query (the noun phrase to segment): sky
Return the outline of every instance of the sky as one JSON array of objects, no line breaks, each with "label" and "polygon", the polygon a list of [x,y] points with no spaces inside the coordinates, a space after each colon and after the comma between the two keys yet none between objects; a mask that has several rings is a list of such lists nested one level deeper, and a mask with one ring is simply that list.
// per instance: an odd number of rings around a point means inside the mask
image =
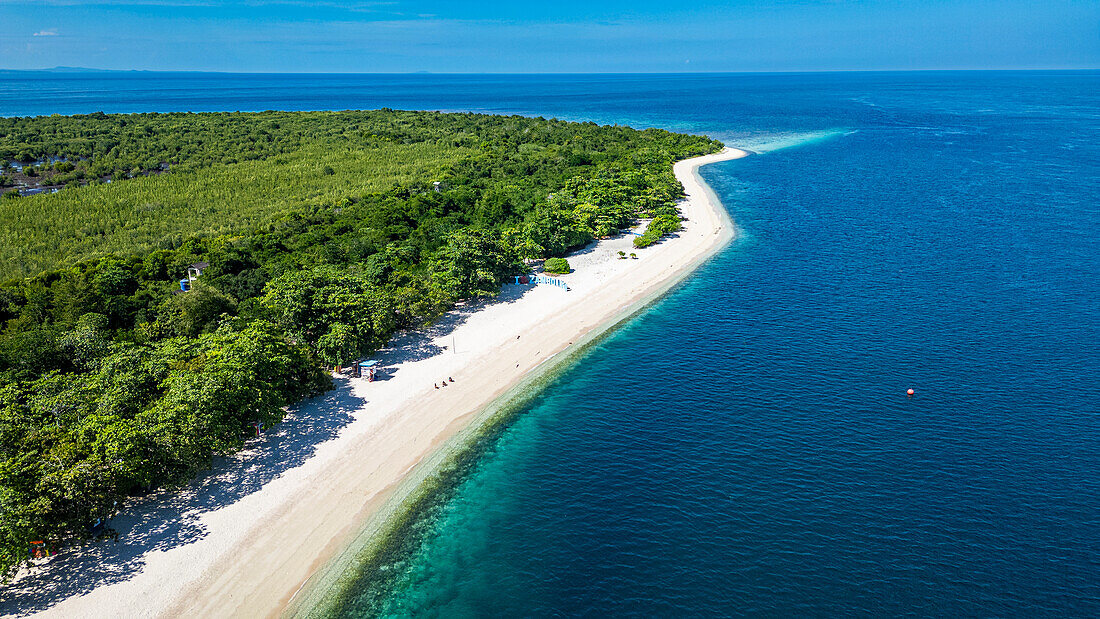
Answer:
[{"label": "sky", "polygon": [[330,1],[266,0],[235,2],[212,0],[0,0],[0,69],[31,69],[70,66],[125,70],[181,70],[247,72],[448,72],[471,73],[696,72],[976,69],[1100,69],[1100,0],[692,0],[567,0],[538,2],[529,0]]}]

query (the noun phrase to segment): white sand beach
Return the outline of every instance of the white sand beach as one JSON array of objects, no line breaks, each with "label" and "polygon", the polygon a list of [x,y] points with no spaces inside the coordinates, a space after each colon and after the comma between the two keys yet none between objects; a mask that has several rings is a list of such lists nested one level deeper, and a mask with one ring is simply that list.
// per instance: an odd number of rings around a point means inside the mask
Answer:
[{"label": "white sand beach", "polygon": [[[687,194],[680,206],[686,220],[683,232],[649,248],[634,250],[631,235],[602,240],[568,258],[575,272],[562,276],[570,288],[506,285],[499,298],[455,310],[430,329],[398,336],[389,348],[376,355],[384,368],[375,382],[339,377],[334,390],[292,409],[286,421],[254,442],[246,452],[216,461],[214,469],[180,493],[159,493],[137,500],[111,522],[120,538],[62,554],[45,567],[24,571],[16,582],[0,590],[0,610],[5,616],[37,612],[56,617],[278,616],[305,583],[350,543],[414,470],[473,420],[490,403],[587,338],[614,325],[677,282],[732,238],[733,226],[718,199],[697,173],[700,165],[747,156],[745,151],[726,149],[720,153],[678,162],[674,169]],[[618,250],[637,253],[638,259],[619,260]],[[449,377],[455,382],[437,390],[433,385]]]}]

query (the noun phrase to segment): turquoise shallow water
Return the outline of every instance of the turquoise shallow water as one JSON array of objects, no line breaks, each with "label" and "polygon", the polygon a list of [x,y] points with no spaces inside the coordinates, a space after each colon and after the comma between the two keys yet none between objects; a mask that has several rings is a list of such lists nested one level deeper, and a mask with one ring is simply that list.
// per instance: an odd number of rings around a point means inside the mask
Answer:
[{"label": "turquoise shallow water", "polygon": [[759,154],[702,169],[740,228],[740,238],[672,293],[600,344],[522,411],[461,478],[404,532],[405,551],[358,580],[335,611],[345,616],[736,615],[1100,616],[1100,273],[1100,74],[1093,72],[630,76],[190,76],[87,77],[77,82],[0,83],[0,114],[168,109],[333,109],[380,106],[524,113],[704,132]]},{"label": "turquoise shallow water", "polygon": [[[966,84],[876,85],[852,105],[872,110],[864,117],[817,118],[838,131],[767,130],[753,136],[756,156],[703,169],[742,230],[741,237],[670,296],[606,341],[530,406],[477,463],[473,473],[412,528],[416,551],[389,565],[390,579],[366,578],[342,611],[345,616],[714,615],[1096,615],[1100,610],[1100,446],[1097,302],[1097,116],[1070,81],[1035,78],[1012,82],[1017,102]],[[829,114],[829,96],[821,104],[805,101],[794,116]],[[792,104],[775,94],[776,115]],[[723,127],[752,121],[722,117]]]}]

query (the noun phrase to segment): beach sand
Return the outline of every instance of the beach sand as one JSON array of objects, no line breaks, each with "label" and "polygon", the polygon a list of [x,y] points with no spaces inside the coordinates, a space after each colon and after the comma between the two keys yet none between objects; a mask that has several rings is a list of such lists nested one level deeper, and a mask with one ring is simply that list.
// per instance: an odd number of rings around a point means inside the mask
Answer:
[{"label": "beach sand", "polygon": [[[0,612],[64,617],[269,616],[280,614],[309,579],[348,546],[410,476],[476,418],[479,411],[587,339],[612,326],[672,286],[731,239],[734,229],[722,205],[696,172],[701,165],[746,156],[746,152],[729,148],[720,153],[678,162],[674,169],[687,194],[681,206],[686,228],[675,237],[645,249],[633,249],[631,235],[602,240],[568,258],[575,272],[562,277],[570,287],[506,285],[499,298],[454,310],[428,330],[400,335],[376,356],[384,368],[376,382],[339,377],[334,391],[294,407],[286,420],[240,454],[216,462],[214,469],[180,493],[158,493],[135,502],[111,522],[120,538],[62,554],[47,566],[27,571],[0,593]],[[637,254],[639,259],[618,259],[619,250]],[[432,386],[450,378],[455,381],[440,389]]]}]

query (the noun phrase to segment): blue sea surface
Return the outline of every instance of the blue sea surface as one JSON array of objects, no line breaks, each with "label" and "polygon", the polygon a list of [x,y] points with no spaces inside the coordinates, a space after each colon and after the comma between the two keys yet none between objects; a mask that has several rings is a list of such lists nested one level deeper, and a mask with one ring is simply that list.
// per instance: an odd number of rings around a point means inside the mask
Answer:
[{"label": "blue sea surface", "polygon": [[338,611],[345,616],[740,615],[791,616],[1100,616],[1100,78],[1097,71],[647,76],[312,76],[95,75],[0,78],[0,115],[104,111],[413,108],[517,113],[705,133],[756,154],[701,169],[737,223],[738,239],[672,292],[605,340],[524,409],[460,481],[410,527],[411,549],[384,566],[388,579],[361,578]]}]

